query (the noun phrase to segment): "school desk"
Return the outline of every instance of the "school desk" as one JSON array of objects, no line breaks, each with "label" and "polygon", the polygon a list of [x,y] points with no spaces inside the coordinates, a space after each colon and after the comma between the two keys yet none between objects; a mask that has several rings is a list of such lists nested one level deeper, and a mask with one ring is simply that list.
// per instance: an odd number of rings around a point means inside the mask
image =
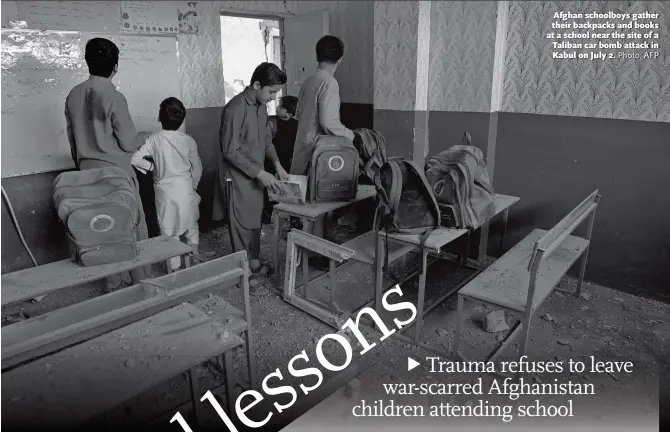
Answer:
[{"label": "school desk", "polygon": [[273,253],[273,265],[278,286],[282,283],[279,274],[279,245],[280,223],[280,217],[287,217],[292,216],[301,219],[303,223],[303,231],[309,232],[312,225],[316,220],[336,210],[349,206],[353,204],[376,196],[377,192],[373,185],[360,185],[356,197],[353,201],[333,202],[295,204],[279,203],[274,206],[273,222],[274,226]]}]

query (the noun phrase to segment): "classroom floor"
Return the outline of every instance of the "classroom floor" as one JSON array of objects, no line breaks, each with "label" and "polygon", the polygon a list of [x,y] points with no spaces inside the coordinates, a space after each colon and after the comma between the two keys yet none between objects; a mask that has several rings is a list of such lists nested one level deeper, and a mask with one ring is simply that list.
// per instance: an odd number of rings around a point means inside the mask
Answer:
[{"label": "classroom floor", "polygon": [[[586,282],[581,298],[554,293],[538,313],[531,331],[530,356],[542,358],[563,358],[592,355],[601,358],[633,359],[641,364],[657,363],[658,371],[650,372],[651,382],[670,375],[670,305],[622,293]],[[289,360],[303,350],[312,351],[319,337],[334,332],[330,327],[283,301],[272,277],[252,281],[252,315],[258,371],[257,376],[261,379],[278,367],[284,370]],[[183,377],[179,377],[120,409],[112,417],[118,419],[147,420],[165,411],[168,419],[177,411],[173,408],[189,399],[189,390]],[[354,263],[338,270],[337,278],[339,290],[338,303],[344,309],[354,309],[372,298],[374,282],[371,267]],[[102,283],[68,290],[45,298],[40,303],[26,303],[3,309],[3,326],[8,323],[7,316],[33,317],[51,310],[81,301],[101,294]],[[462,348],[467,356],[481,359],[506,337],[507,332],[484,333],[479,320],[491,310],[471,303],[468,308]],[[449,299],[433,310],[425,320],[422,342],[449,353],[453,339],[456,299]],[[448,263],[439,262],[429,267],[427,279],[427,304],[468,275],[468,271],[455,268]],[[389,365],[392,358],[402,362],[407,354],[421,355],[415,347],[390,338],[383,342],[383,349],[365,359],[367,365]],[[219,228],[202,234],[201,250],[210,260],[231,253],[227,230]],[[222,377],[210,368],[201,368],[201,391],[222,384]],[[241,289],[236,287],[215,293],[237,307],[242,307]],[[265,225],[262,236],[262,256],[270,261],[272,228]],[[240,350],[235,357],[235,368],[241,380],[245,379],[243,354]],[[354,235],[346,229],[338,226],[334,237],[341,239]],[[560,287],[569,290],[574,288],[575,280],[566,277]],[[403,286],[403,292],[411,293],[416,284],[414,279]],[[316,283],[313,291],[325,295],[326,285]],[[285,235],[280,241],[280,250],[286,251]],[[288,230],[288,221],[283,220],[283,231]],[[518,345],[512,345],[508,353],[513,354]],[[508,314],[507,320],[511,328],[514,321]]]}]

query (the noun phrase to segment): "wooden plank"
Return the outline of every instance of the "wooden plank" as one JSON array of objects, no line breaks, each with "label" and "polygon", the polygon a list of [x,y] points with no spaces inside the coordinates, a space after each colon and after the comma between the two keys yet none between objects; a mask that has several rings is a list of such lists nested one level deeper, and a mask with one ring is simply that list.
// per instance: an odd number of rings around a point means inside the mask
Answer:
[{"label": "wooden plank", "polygon": [[242,251],[209,262],[170,274],[118,291],[59,309],[31,319],[6,326],[1,329],[2,343],[2,369],[8,368],[38,356],[46,354],[96,336],[147,317],[197,296],[238,283],[243,275],[246,252]]},{"label": "wooden plank", "polygon": [[[355,254],[350,259],[367,264],[373,265],[375,261],[375,250],[376,246],[375,231],[370,231],[344,243],[343,246],[355,251]],[[389,263],[391,263],[415,249],[415,246],[411,245],[405,245],[389,242],[388,253],[389,251]]]},{"label": "wooden plank", "polygon": [[[439,253],[440,249],[457,239],[469,231],[465,229],[456,229],[440,228],[433,231],[426,241],[425,246],[427,250],[433,253]],[[496,194],[494,198],[495,211],[494,218],[504,211],[520,200],[520,198],[501,194]],[[418,246],[420,245],[420,234],[406,234],[388,233],[388,240]],[[385,232],[383,235],[386,236]]]},{"label": "wooden plank", "polygon": [[2,375],[3,396],[2,400],[3,418],[3,427],[53,427],[73,426],[100,415],[207,360],[242,344],[242,339],[226,330],[224,326],[191,304],[183,304],[174,308],[51,356],[36,361]]},{"label": "wooden plank", "polygon": [[[460,294],[521,312],[525,311],[528,289],[529,272],[527,268],[535,243],[548,231],[536,229],[458,292]],[[589,244],[587,240],[574,236],[569,236],[561,247],[543,261],[539,269],[536,284],[536,289],[533,301],[533,308],[538,307],[547,297]]]},{"label": "wooden plank", "polygon": [[247,324],[244,318],[243,312],[220,297],[209,293],[206,297],[190,302],[195,306],[204,312],[209,316],[218,320],[229,331],[238,335],[245,331]]},{"label": "wooden plank", "polygon": [[355,251],[342,245],[337,244],[300,230],[292,229],[289,241],[292,241],[295,245],[336,261],[341,262],[348,260],[355,254]]},{"label": "wooden plank", "polygon": [[191,247],[174,238],[166,236],[162,236],[138,242],[139,254],[136,260],[91,267],[82,267],[68,259],[2,275],[1,282],[2,288],[1,292],[2,306],[27,300],[66,288],[82,285],[88,283],[143,266],[165,261],[171,258],[191,253]]},{"label": "wooden plank", "polygon": [[368,185],[363,185],[359,187],[356,198],[352,201],[334,202],[312,203],[308,203],[300,205],[296,204],[279,203],[274,206],[274,210],[283,213],[293,216],[307,219],[313,221],[326,214],[333,211],[350,205],[363,200],[368,199],[377,195],[375,187]]}]

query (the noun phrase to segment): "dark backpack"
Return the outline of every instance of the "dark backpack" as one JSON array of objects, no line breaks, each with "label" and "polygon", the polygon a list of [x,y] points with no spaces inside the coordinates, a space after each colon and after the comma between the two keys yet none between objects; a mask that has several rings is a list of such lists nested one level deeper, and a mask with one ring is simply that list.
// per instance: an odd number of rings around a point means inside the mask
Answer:
[{"label": "dark backpack", "polygon": [[133,260],[138,254],[135,234],[140,221],[139,204],[136,198],[136,189],[132,179],[121,168],[109,167],[61,173],[54,181],[54,204],[60,220],[65,227],[69,242],[73,260],[83,266],[93,266]]},{"label": "dark backpack", "polygon": [[362,128],[354,131],[357,136],[354,142],[354,144],[359,153],[360,171],[364,178],[372,184],[378,172],[388,159],[385,146],[385,138],[378,132],[370,129]]},{"label": "dark backpack", "polygon": [[[422,170],[413,162],[408,160],[392,158],[383,165],[375,178],[375,184],[378,194],[379,206],[377,211],[380,228],[385,229],[386,234],[393,233],[421,234],[420,241],[421,254],[426,240],[434,229],[440,226],[440,210]],[[386,248],[385,269],[388,270],[388,240],[386,240]]]},{"label": "dark backpack", "polygon": [[473,229],[477,228],[494,216],[495,211],[493,187],[490,182],[485,160],[482,151],[478,148],[471,145],[471,135],[466,132],[463,137],[463,144],[454,146],[429,158],[426,164],[426,177],[431,186],[435,197],[440,207],[442,219],[442,226],[453,228],[462,228]]}]

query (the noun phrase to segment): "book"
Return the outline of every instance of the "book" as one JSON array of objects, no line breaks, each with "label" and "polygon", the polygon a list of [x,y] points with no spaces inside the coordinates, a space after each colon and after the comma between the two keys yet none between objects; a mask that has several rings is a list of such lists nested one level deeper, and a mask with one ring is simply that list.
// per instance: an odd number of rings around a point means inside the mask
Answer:
[{"label": "book", "polygon": [[270,200],[282,203],[295,204],[305,204],[306,200],[307,184],[307,176],[295,175],[289,175],[289,181],[278,181],[279,191],[272,191],[268,189],[268,196]]}]

